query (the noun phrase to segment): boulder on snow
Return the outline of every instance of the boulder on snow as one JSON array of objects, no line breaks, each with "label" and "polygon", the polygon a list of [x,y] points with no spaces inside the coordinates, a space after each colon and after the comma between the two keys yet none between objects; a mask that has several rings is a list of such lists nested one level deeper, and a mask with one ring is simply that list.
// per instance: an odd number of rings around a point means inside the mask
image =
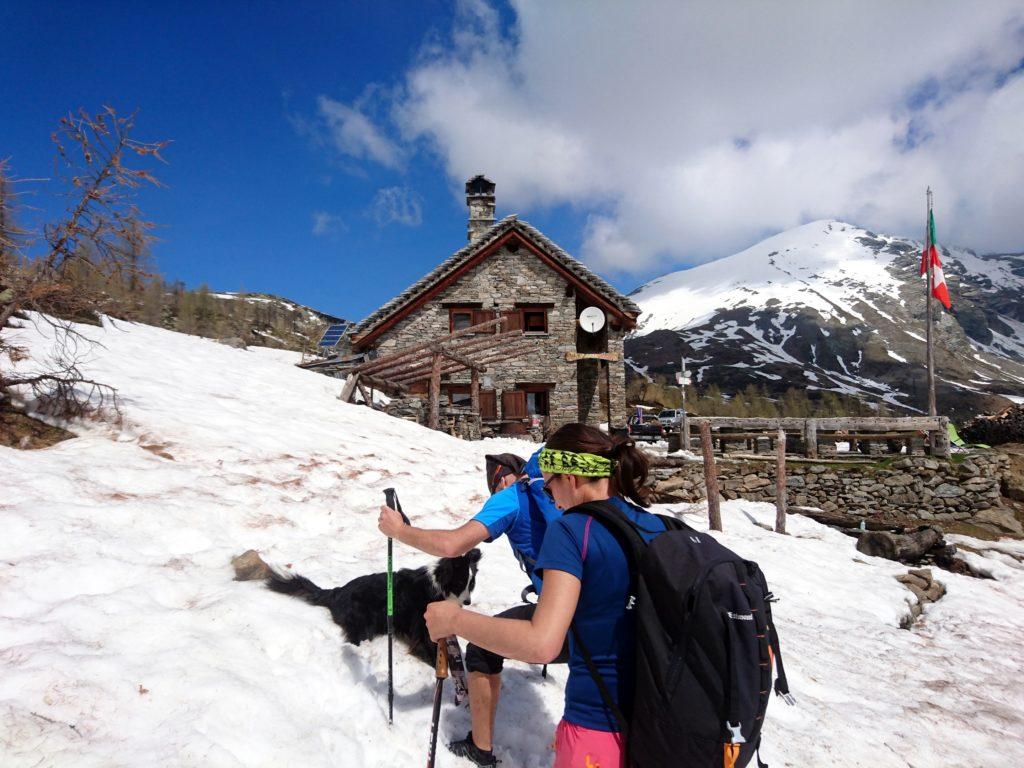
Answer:
[{"label": "boulder on snow", "polygon": [[947,592],[944,584],[934,579],[930,567],[920,569],[911,569],[905,574],[899,574],[895,576],[896,580],[903,584],[910,590],[914,597],[909,603],[909,615],[905,615],[901,623],[902,628],[909,629],[922,613],[925,605],[939,600]]},{"label": "boulder on snow", "polygon": [[262,559],[256,550],[248,550],[232,559],[231,563],[235,571],[235,580],[239,581],[254,580],[262,580],[268,577],[271,572],[270,568]]}]

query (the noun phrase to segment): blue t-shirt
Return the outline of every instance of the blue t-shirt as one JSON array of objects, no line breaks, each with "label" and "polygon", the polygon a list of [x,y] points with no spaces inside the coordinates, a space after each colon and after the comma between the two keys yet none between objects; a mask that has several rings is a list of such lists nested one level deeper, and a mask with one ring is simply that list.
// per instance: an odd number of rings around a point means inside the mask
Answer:
[{"label": "blue t-shirt", "polygon": [[487,542],[491,542],[503,535],[507,536],[514,553],[539,594],[542,583],[534,571],[536,562],[549,523],[560,518],[562,513],[542,491],[543,483],[538,466],[535,477],[530,465],[536,465],[536,453],[528,463],[526,469],[527,477],[490,497],[478,513],[472,519],[482,523],[487,529],[488,535]]},{"label": "blue t-shirt", "polygon": [[[586,514],[567,514],[550,524],[537,561],[537,570],[560,570],[581,579],[581,590],[573,621],[613,699],[620,703],[619,691],[632,689],[635,642],[635,612],[625,610],[630,578],[627,558],[616,538],[601,524]],[[588,671],[583,656],[570,632],[570,671],[565,693],[564,719],[573,724],[600,731],[616,732],[620,730],[613,713],[606,708],[599,689]],[[637,526],[648,542],[665,529],[663,521],[656,516],[619,498],[610,499]]]}]

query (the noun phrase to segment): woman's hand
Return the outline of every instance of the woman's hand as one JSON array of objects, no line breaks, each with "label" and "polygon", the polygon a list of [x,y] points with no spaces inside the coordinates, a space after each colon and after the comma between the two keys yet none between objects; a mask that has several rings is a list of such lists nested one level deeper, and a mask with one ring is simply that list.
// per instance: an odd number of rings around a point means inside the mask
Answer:
[{"label": "woman's hand", "polygon": [[378,528],[384,535],[390,538],[396,538],[396,532],[400,530],[405,524],[400,513],[383,504],[380,508],[380,514],[378,520]]},{"label": "woman's hand", "polygon": [[456,627],[457,620],[462,611],[461,607],[457,602],[447,600],[429,603],[424,616],[429,635],[432,641],[437,642],[445,637],[457,634]]}]

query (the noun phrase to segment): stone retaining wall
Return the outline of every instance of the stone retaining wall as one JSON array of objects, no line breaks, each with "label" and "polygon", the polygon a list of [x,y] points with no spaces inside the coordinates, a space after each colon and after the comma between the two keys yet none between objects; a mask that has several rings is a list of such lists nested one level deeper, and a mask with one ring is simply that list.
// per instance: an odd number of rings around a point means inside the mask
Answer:
[{"label": "stone retaining wall", "polygon": [[[903,457],[871,464],[830,462],[787,459],[788,503],[792,506],[816,507],[826,511],[890,521],[966,522],[1017,534],[1024,532],[1012,512],[1001,505],[1000,480],[1009,465],[1008,457],[995,451],[946,461],[928,457]],[[721,494],[726,499],[741,498],[775,503],[775,461],[746,458],[719,458],[716,463]],[[656,466],[652,472],[654,489],[660,502],[696,502],[705,498],[702,462],[698,459],[674,462],[677,466]]]}]

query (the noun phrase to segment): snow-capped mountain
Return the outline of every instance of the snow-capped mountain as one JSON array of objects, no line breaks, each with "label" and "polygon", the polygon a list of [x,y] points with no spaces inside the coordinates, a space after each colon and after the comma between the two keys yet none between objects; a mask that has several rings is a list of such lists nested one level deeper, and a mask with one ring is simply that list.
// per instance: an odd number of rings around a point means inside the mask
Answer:
[{"label": "snow-capped mountain", "polygon": [[[925,409],[925,282],[919,275],[921,242],[875,233],[846,223],[823,219],[780,233],[730,257],[660,277],[635,290],[632,295],[643,311],[626,351],[637,367],[649,373],[674,374],[684,354],[698,386],[716,383],[726,392],[738,390],[753,382],[778,393],[790,387],[841,392],[910,411]],[[943,413],[962,415],[1005,405],[1005,395],[1020,399],[1024,388],[1024,254],[978,255],[969,250],[940,248],[954,308],[948,313],[935,303],[937,392]]]}]

